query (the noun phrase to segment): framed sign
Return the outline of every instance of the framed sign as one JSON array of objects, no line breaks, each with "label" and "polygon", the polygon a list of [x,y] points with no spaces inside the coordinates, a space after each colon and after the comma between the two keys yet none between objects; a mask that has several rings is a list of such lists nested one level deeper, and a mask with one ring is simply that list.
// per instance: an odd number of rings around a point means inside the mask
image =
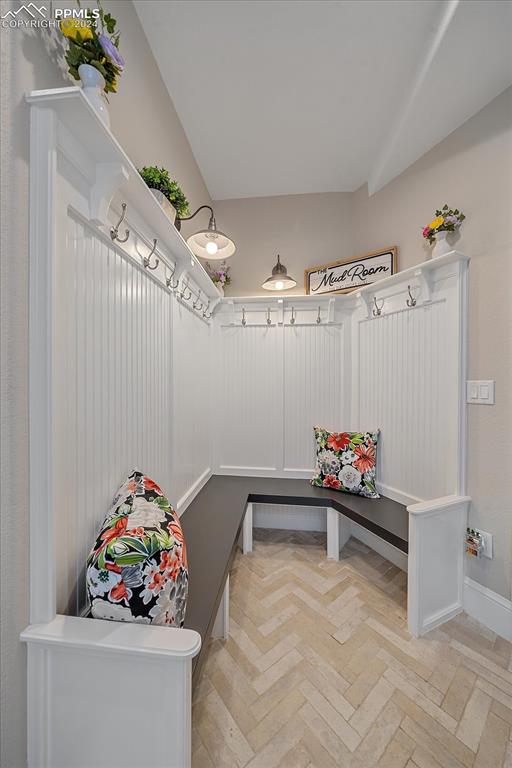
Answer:
[{"label": "framed sign", "polygon": [[318,295],[328,293],[345,293],[373,283],[396,273],[397,246],[388,248],[344,261],[339,261],[305,269],[305,292],[309,295]]}]

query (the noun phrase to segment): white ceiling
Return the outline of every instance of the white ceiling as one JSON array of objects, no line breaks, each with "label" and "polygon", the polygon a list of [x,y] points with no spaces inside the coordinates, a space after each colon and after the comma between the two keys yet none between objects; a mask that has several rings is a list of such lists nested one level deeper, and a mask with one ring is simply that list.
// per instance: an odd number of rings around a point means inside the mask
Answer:
[{"label": "white ceiling", "polygon": [[354,190],[367,181],[371,193],[383,186],[512,83],[512,1],[498,0],[135,0],[136,9],[201,171],[213,199]]}]

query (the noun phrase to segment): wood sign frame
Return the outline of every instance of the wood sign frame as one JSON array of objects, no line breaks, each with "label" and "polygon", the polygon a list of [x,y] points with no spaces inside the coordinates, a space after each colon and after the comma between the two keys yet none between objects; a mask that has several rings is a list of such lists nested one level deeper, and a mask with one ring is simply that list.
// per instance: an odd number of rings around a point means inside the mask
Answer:
[{"label": "wood sign frame", "polygon": [[[305,293],[309,295],[323,295],[329,293],[339,294],[353,291],[396,273],[397,267],[397,247],[393,246],[346,260],[332,262],[327,264],[306,268],[304,275]],[[344,288],[332,288],[337,284],[345,284]],[[317,286],[312,288],[312,283]]]}]

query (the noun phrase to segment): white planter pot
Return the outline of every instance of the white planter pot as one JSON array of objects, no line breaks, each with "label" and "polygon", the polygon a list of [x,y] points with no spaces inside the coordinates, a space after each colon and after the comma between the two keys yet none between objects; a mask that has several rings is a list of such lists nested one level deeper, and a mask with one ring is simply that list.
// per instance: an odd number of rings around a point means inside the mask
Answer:
[{"label": "white planter pot", "polygon": [[453,250],[453,248],[447,241],[448,231],[441,231],[436,234],[436,240],[433,249],[432,254],[432,258],[437,258]]},{"label": "white planter pot", "polygon": [[161,191],[156,189],[150,188],[150,190],[172,223],[174,223],[176,218],[176,210],[174,207]]},{"label": "white planter pot", "polygon": [[84,95],[98,114],[105,125],[110,128],[110,121],[105,94],[103,90],[105,85],[105,81],[101,73],[94,67],[88,64],[81,64],[78,69],[83,88]]}]

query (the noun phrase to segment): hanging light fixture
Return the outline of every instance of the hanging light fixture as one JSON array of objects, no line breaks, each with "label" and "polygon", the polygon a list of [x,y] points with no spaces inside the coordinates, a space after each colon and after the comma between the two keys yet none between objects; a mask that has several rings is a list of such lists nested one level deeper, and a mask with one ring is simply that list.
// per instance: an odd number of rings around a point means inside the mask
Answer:
[{"label": "hanging light fixture", "polygon": [[278,253],[276,265],[272,268],[272,275],[262,284],[262,288],[267,290],[278,291],[284,290],[295,287],[297,283],[295,279],[288,275],[286,267],[280,262],[280,257]]},{"label": "hanging light fixture", "polygon": [[207,205],[200,206],[191,216],[181,218],[176,220],[177,228],[181,229],[181,222],[189,220],[195,217],[200,210],[207,208],[211,213],[207,229],[203,229],[188,237],[187,243],[195,255],[203,259],[216,260],[223,260],[228,258],[234,254],[236,247],[233,241],[226,235],[217,229],[214,213],[212,208]]}]

